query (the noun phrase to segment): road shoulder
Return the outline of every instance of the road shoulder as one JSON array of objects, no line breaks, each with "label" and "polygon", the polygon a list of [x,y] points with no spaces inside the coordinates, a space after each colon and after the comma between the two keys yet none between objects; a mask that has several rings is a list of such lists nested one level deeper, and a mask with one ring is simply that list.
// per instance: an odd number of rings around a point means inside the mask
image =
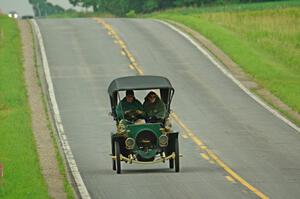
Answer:
[{"label": "road shoulder", "polygon": [[56,152],[54,147],[50,129],[48,127],[49,122],[47,118],[42,98],[42,93],[37,76],[35,64],[33,42],[30,24],[26,20],[18,21],[18,25],[21,32],[23,55],[24,78],[26,83],[28,97],[31,110],[33,132],[36,144],[41,170],[46,182],[48,187],[48,191],[51,198],[62,199],[68,198],[64,190],[64,186],[63,177],[60,173],[58,163],[56,157]]}]

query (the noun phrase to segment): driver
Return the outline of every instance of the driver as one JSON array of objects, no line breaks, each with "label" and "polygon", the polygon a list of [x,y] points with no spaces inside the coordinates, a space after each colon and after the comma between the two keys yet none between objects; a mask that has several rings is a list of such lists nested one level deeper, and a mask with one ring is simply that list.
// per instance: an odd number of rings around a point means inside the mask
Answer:
[{"label": "driver", "polygon": [[119,103],[116,107],[116,111],[117,117],[119,120],[124,118],[130,120],[137,120],[141,118],[144,118],[145,116],[144,110],[142,105],[141,102],[134,97],[134,91],[132,90],[126,90],[126,95]]}]

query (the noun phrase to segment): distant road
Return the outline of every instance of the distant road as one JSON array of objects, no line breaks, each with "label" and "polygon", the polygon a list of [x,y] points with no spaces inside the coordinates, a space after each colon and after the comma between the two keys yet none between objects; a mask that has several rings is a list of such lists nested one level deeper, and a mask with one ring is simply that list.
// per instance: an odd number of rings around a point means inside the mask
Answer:
[{"label": "distant road", "polygon": [[[215,161],[209,160],[191,138],[180,137],[180,149],[184,156],[181,160],[181,173],[168,170],[168,164],[145,165],[123,165],[124,172],[119,176],[111,170],[110,145],[110,132],[115,129],[114,123],[108,114],[110,110],[107,88],[110,82],[117,77],[136,74],[129,66],[129,60],[121,52],[120,48],[108,34],[106,29],[91,19],[44,19],[38,21],[43,36],[56,96],[67,136],[83,179],[92,198],[152,199],[157,198],[180,199],[184,198],[223,199],[258,198],[257,194],[239,182],[233,180]],[[162,75],[168,77],[176,90],[172,108],[186,126],[244,180],[270,198],[288,198],[295,199],[300,197],[300,137],[298,133],[255,102],[227,77],[187,40],[168,27],[156,21],[136,19],[107,19],[106,22],[110,24],[126,43],[129,49],[147,75]],[[175,123],[175,128],[182,130]]]}]

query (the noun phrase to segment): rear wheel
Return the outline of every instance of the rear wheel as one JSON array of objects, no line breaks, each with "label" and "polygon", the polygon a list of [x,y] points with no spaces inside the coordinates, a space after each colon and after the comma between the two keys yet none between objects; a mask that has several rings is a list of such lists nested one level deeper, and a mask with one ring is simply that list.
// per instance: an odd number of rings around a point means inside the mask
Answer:
[{"label": "rear wheel", "polygon": [[121,166],[120,151],[120,146],[118,141],[115,141],[115,151],[116,161],[115,159],[116,165],[116,169],[118,174],[122,173],[121,172]]},{"label": "rear wheel", "polygon": [[[115,156],[115,143],[114,143],[112,138],[111,139],[112,154],[113,157]],[[116,159],[115,158],[112,158],[112,169],[115,170],[116,170]]]},{"label": "rear wheel", "polygon": [[175,154],[175,172],[179,172],[180,168],[179,155],[179,146],[178,139],[179,138],[175,139],[174,147],[175,151],[174,150]]},{"label": "rear wheel", "polygon": [[170,160],[169,158],[169,168],[172,169],[174,168],[174,161],[172,157]]}]

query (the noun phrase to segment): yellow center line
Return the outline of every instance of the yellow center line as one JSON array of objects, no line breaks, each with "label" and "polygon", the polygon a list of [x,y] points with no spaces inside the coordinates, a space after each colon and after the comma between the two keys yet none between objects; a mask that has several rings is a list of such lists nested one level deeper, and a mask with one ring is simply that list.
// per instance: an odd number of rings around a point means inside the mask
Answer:
[{"label": "yellow center line", "polygon": [[104,27],[109,33],[110,36],[114,39],[115,39],[115,43],[117,43],[120,47],[122,51],[123,52],[124,52],[126,56],[127,56],[129,60],[131,65],[138,74],[139,75],[144,75],[144,73],[142,69],[137,63],[134,57],[130,52],[127,47],[125,43],[120,37],[114,30],[111,25],[107,24],[104,20],[98,18],[94,18],[94,20]]},{"label": "yellow center line", "polygon": [[264,194],[256,188],[254,187],[241,177],[228,166],[211,150],[206,146],[203,143],[190,129],[186,127],[176,114],[173,111],[172,116],[174,119],[181,127],[182,128],[189,132],[193,134],[193,137],[191,137],[197,145],[198,145],[204,150],[205,150],[210,159],[214,160],[218,165],[222,168],[234,179],[239,182],[247,188],[253,192],[258,196],[263,199],[268,199],[269,197]]},{"label": "yellow center line", "polygon": [[188,139],[189,137],[188,136],[184,134],[180,134],[184,139]]},{"label": "yellow center line", "polygon": [[230,176],[226,176],[226,179],[231,182],[234,183],[236,183],[236,181]]},{"label": "yellow center line", "polygon": [[207,148],[199,138],[195,136],[195,135],[190,128],[189,128],[181,121],[177,115],[173,112],[172,114],[171,112],[171,116],[176,122],[188,135],[198,146],[200,146],[201,149],[205,149]]},{"label": "yellow center line", "polygon": [[133,70],[134,70],[134,68],[132,64],[129,64],[129,68]]},{"label": "yellow center line", "polygon": [[[236,180],[254,193],[259,197],[262,199],[269,199],[269,197],[264,194],[256,188],[254,187],[241,177],[228,166],[211,150],[204,144],[202,140],[195,135],[195,133],[182,122],[175,112],[174,112],[170,114],[171,116],[176,122],[184,131],[186,136],[188,136],[206,153],[201,153],[202,157],[207,160],[211,163],[215,162],[229,174],[230,175],[225,177],[230,181],[232,181]],[[144,75],[144,72],[141,66],[139,66],[134,57],[129,51],[125,43],[113,29],[112,27],[103,20],[98,18],[94,18],[98,23],[102,25],[117,42],[126,56],[127,56],[138,75]]]},{"label": "yellow center line", "polygon": [[209,156],[208,155],[204,153],[200,153],[201,157],[208,161],[210,160]]},{"label": "yellow center line", "polygon": [[209,160],[209,163],[214,164],[216,163],[212,160]]}]

